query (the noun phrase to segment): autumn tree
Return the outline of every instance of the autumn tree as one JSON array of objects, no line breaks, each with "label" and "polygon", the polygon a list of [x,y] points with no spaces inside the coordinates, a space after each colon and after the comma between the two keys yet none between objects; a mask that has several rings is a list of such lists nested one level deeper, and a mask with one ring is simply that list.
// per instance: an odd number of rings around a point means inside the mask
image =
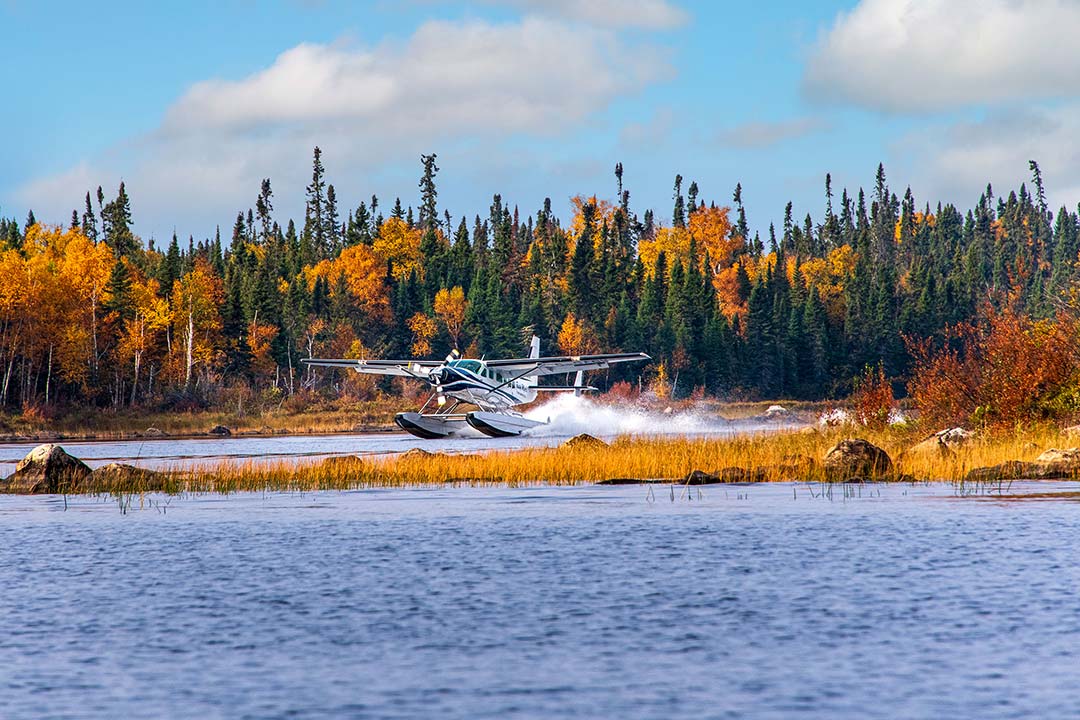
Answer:
[{"label": "autumn tree", "polygon": [[462,287],[456,286],[450,289],[443,288],[439,290],[434,299],[434,311],[438,319],[445,328],[455,349],[459,348],[460,339],[465,320],[468,304]]}]

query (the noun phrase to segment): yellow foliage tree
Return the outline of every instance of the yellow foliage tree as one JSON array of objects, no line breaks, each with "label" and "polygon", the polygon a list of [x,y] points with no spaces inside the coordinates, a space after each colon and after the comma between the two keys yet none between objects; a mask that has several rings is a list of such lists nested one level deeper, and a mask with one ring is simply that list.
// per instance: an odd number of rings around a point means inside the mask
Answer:
[{"label": "yellow foliage tree", "polygon": [[434,311],[437,317],[444,325],[455,349],[459,348],[460,335],[463,327],[468,304],[462,287],[456,286],[451,289],[441,288],[434,299]]},{"label": "yellow foliage tree", "polygon": [[199,257],[192,270],[174,282],[172,297],[172,312],[175,335],[181,340],[184,350],[184,389],[190,388],[193,371],[196,363],[209,367],[216,355],[216,334],[221,328],[221,319],[218,311],[223,294],[219,281],[206,261]]},{"label": "yellow foliage tree", "polygon": [[135,402],[143,358],[162,330],[166,329],[172,322],[171,311],[167,301],[159,296],[159,284],[157,280],[135,278],[132,283],[133,317],[124,321],[121,329],[119,349],[121,360],[133,363],[133,377],[131,403]]},{"label": "yellow foliage tree", "polygon": [[438,328],[435,320],[421,312],[417,312],[407,322],[408,326],[413,333],[412,354],[418,357],[426,356],[432,353],[431,339],[436,335]]},{"label": "yellow foliage tree", "polygon": [[561,351],[567,355],[579,355],[591,353],[597,351],[597,344],[594,335],[588,331],[583,321],[577,319],[573,313],[568,313],[563,322],[557,337],[557,343]]},{"label": "yellow foliage tree", "polygon": [[417,228],[410,228],[405,221],[394,217],[384,221],[373,244],[372,249],[383,261],[392,263],[392,276],[399,281],[407,280],[414,271],[419,279],[423,277],[423,260],[420,250],[422,231]]}]

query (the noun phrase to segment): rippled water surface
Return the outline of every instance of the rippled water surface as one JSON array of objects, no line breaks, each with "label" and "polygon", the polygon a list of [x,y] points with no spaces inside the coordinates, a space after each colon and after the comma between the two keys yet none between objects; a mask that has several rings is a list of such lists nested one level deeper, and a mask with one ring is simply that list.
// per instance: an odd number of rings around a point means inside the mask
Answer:
[{"label": "rippled water surface", "polygon": [[702,492],[634,487],[409,490],[192,497],[135,499],[126,512],[109,499],[0,496],[0,717],[23,717],[690,718],[1059,718],[1079,716],[1080,572],[1076,559],[1080,512],[1076,483],[1013,484],[1008,497],[960,497],[947,485],[835,488],[831,500],[807,485],[705,487]]}]

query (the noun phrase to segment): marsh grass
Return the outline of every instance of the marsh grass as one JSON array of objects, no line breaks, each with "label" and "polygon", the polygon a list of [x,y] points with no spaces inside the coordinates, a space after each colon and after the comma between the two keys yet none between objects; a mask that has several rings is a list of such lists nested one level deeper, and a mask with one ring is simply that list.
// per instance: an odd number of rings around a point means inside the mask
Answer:
[{"label": "marsh grass", "polygon": [[79,488],[79,492],[135,494],[157,491],[171,494],[264,491],[300,492],[385,487],[500,485],[508,486],[588,484],[618,478],[681,483],[693,469],[714,473],[730,467],[756,471],[754,480],[828,483],[821,461],[829,449],[843,437],[862,436],[886,450],[894,460],[897,479],[954,482],[961,490],[980,491],[972,484],[965,489],[964,479],[969,469],[1000,464],[1008,460],[1031,460],[1048,447],[1068,447],[1070,443],[1055,430],[1020,432],[1007,436],[974,441],[949,456],[904,453],[921,438],[904,431],[858,432],[842,428],[823,431],[811,430],[726,437],[622,437],[606,447],[532,448],[474,454],[411,453],[367,458],[337,457],[317,462],[289,461],[270,463],[252,462],[174,469],[157,476],[96,485],[91,481]]}]

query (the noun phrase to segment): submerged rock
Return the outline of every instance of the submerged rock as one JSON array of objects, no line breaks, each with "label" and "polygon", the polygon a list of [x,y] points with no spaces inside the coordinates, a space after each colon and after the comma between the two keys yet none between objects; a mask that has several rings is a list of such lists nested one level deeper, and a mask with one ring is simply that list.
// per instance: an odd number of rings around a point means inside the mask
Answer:
[{"label": "submerged rock", "polygon": [[862,438],[844,439],[829,450],[824,459],[824,468],[830,480],[846,480],[852,478],[880,478],[892,475],[893,471],[892,460],[884,450]]},{"label": "submerged rock", "polygon": [[591,435],[583,433],[575,436],[564,443],[563,447],[579,449],[590,448],[605,448],[610,447],[608,443]]},{"label": "submerged rock", "polygon": [[29,493],[49,493],[70,492],[91,473],[90,468],[80,460],[69,454],[60,446],[55,444],[46,444],[37,447],[19,462],[14,473],[5,481],[5,488],[8,492]]},{"label": "submerged rock", "polygon": [[601,485],[619,486],[628,485],[655,484],[659,484],[667,481],[656,479],[628,478],[608,478],[597,482],[596,484]]}]

